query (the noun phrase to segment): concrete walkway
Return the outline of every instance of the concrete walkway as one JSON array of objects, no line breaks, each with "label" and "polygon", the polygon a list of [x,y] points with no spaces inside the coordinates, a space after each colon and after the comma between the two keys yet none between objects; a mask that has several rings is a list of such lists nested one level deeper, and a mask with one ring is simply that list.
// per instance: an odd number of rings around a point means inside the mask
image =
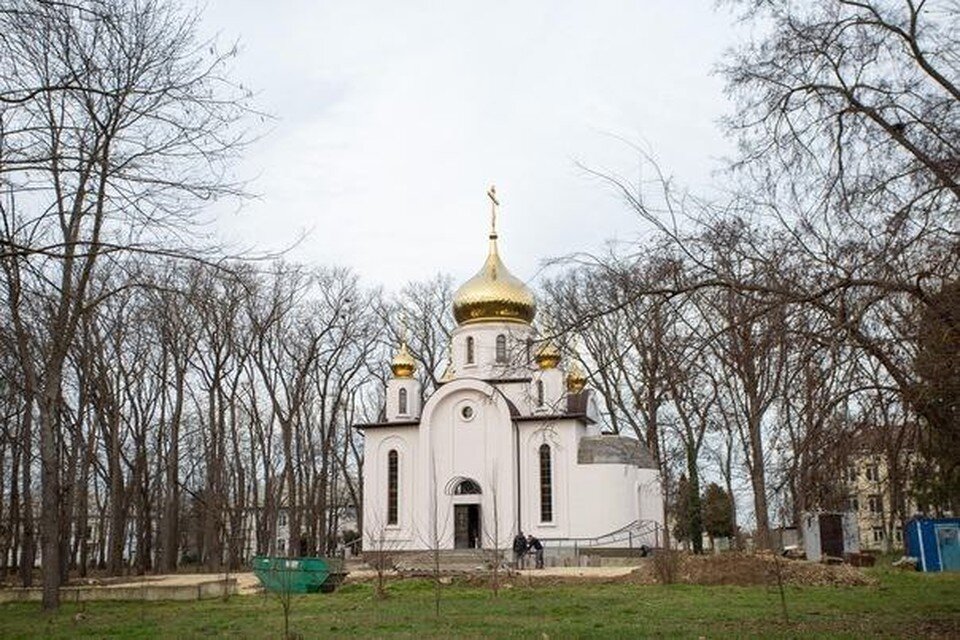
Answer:
[{"label": "concrete walkway", "polygon": [[[549,567],[542,569],[525,569],[514,574],[533,578],[542,577],[560,577],[590,579],[602,579],[622,577],[630,574],[637,567],[623,566],[614,566],[610,567]],[[148,576],[123,583],[123,586],[130,586],[145,582],[149,584],[176,586],[191,586],[210,581],[227,578],[228,574],[207,574],[176,574],[157,576]],[[229,573],[228,577],[237,579],[237,592],[241,595],[249,595],[263,592],[260,582],[252,572]],[[347,581],[364,581],[376,579],[376,570],[366,568],[356,568],[348,574]],[[384,573],[391,578],[398,576],[396,572],[391,570]]]}]

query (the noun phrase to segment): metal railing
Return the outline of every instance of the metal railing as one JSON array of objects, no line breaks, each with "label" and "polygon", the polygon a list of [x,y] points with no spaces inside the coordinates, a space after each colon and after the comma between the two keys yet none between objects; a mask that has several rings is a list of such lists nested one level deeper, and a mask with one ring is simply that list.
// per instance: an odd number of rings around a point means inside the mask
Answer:
[{"label": "metal railing", "polygon": [[577,558],[582,552],[597,548],[659,548],[663,539],[663,527],[659,522],[647,520],[635,520],[625,526],[603,535],[592,537],[572,537],[540,538],[547,549],[560,550],[572,550]]}]

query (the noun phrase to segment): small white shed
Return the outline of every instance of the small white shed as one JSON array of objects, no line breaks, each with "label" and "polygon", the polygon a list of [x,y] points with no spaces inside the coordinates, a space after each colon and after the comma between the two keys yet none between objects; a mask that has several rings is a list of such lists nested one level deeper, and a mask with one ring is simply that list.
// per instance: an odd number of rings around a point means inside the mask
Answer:
[{"label": "small white shed", "polygon": [[846,553],[860,553],[859,532],[856,513],[849,512],[807,512],[802,515],[801,524],[805,552],[808,560],[818,562],[828,557],[843,558]]}]

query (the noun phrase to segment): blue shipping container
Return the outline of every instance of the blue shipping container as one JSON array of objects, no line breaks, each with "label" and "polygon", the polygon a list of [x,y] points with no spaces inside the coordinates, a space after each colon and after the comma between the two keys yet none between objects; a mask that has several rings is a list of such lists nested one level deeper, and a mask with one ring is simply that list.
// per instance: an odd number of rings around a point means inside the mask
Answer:
[{"label": "blue shipping container", "polygon": [[919,560],[919,569],[926,572],[949,571],[960,571],[960,518],[914,518],[907,523],[907,554]]}]

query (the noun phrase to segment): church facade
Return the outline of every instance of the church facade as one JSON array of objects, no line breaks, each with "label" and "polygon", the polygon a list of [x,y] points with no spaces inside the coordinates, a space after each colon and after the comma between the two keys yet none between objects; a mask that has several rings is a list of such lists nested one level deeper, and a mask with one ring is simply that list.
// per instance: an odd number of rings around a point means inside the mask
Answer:
[{"label": "church facade", "polygon": [[506,269],[499,255],[495,223],[491,225],[487,259],[479,272],[456,291],[452,308],[458,327],[452,332],[448,368],[438,389],[424,399],[407,344],[402,344],[391,365],[392,377],[387,384],[382,422],[356,426],[364,431],[363,538],[367,550],[410,550],[470,548],[510,548],[512,538],[520,531],[547,540],[597,538],[642,522],[663,523],[661,480],[647,449],[635,439],[602,433],[595,392],[586,387],[586,377],[576,363],[565,367],[560,352],[549,342],[539,340],[533,322],[537,307],[532,292]]}]

